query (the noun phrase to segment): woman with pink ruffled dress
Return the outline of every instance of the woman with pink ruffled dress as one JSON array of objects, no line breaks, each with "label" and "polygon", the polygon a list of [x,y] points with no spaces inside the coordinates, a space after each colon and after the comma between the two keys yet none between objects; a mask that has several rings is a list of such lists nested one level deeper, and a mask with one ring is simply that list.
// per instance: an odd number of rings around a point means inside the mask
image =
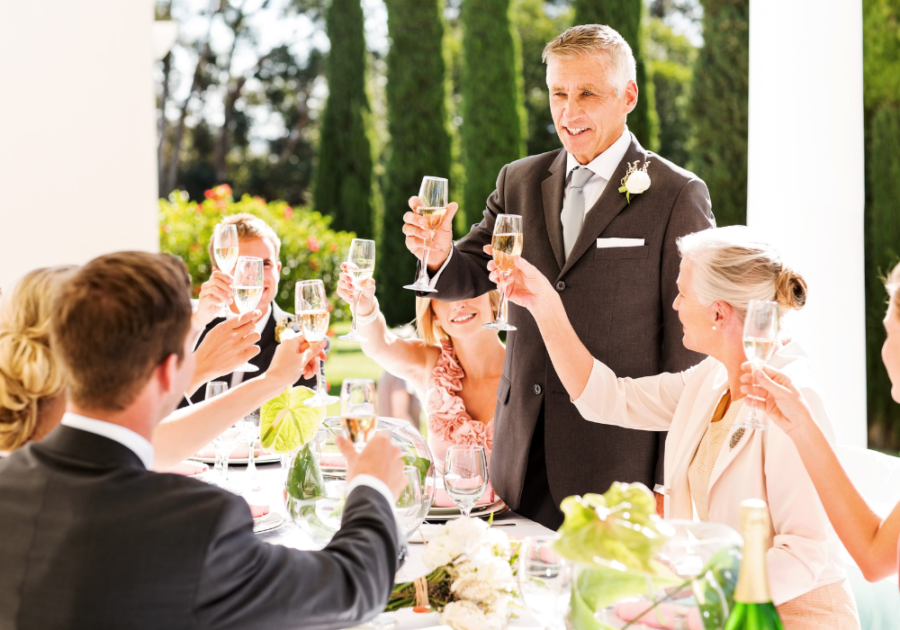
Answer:
[{"label": "woman with pink ruffled dress", "polygon": [[[366,340],[360,343],[363,352],[389,372],[414,384],[421,400],[425,401],[428,443],[434,457],[437,471],[442,471],[447,448],[452,445],[483,445],[489,465],[493,439],[493,418],[496,402],[496,393],[502,373],[505,349],[496,332],[482,326],[495,318],[500,295],[495,291],[472,299],[445,303],[425,298],[417,298],[417,328],[419,339],[404,340],[392,333],[379,309],[375,293],[375,282],[371,279],[364,282],[357,307],[357,327]],[[351,304],[356,294],[350,275],[344,271],[339,280],[338,295]]]}]

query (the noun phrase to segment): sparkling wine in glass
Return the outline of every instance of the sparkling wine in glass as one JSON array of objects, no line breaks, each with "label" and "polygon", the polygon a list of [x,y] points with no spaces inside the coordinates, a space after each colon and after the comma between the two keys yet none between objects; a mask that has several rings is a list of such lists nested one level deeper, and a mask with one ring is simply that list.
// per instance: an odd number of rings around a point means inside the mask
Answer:
[{"label": "sparkling wine in glass", "polygon": [[[236,263],[233,276],[233,287],[235,306],[241,315],[254,310],[258,305],[264,291],[264,264],[261,258],[246,256],[239,256]],[[253,372],[258,371],[258,367],[248,362],[238,367],[234,371]]]},{"label": "sparkling wine in glass", "polygon": [[339,339],[355,341],[367,341],[357,330],[356,323],[356,317],[359,299],[362,292],[362,284],[373,276],[375,265],[375,241],[364,239],[353,239],[350,248],[347,259],[348,265],[348,272],[351,277],[354,290],[354,301],[352,307],[352,321],[350,331],[346,334]]},{"label": "sparkling wine in glass", "polygon": [[[767,301],[750,300],[744,320],[743,342],[745,354],[750,363],[755,386],[756,374],[762,369],[774,353],[777,345],[779,324],[779,314],[777,302]],[[765,430],[768,426],[759,419],[758,410],[754,407],[746,420],[735,425],[737,428]]]},{"label": "sparkling wine in glass", "polygon": [[446,215],[448,202],[448,179],[437,177],[425,176],[420,187],[419,196],[421,204],[415,210],[416,214],[425,218],[431,235],[426,239],[418,276],[414,284],[405,286],[404,288],[427,293],[435,292],[428,282],[427,270],[429,253],[434,235],[441,226]]},{"label": "sparkling wine in glass", "polygon": [[[215,227],[213,248],[216,265],[219,270],[227,274],[232,274],[239,255],[239,247],[238,234],[236,225],[230,224],[220,224]],[[218,316],[224,318],[228,315],[227,307],[223,306],[219,311]]]},{"label": "sparkling wine in glass", "polygon": [[444,465],[444,474],[443,479],[444,489],[460,510],[464,517],[468,517],[471,511],[485,493],[488,482],[488,471],[484,449],[482,446],[454,445],[447,449]]},{"label": "sparkling wine in glass", "polygon": [[570,603],[574,566],[557,554],[553,548],[554,538],[529,538],[522,541],[519,551],[518,569],[517,573],[521,596],[525,606],[542,628],[553,630],[563,630]]},{"label": "sparkling wine in glass", "polygon": [[367,443],[375,434],[377,427],[377,404],[376,387],[373,379],[345,379],[342,384],[341,399],[341,422],[345,437],[351,441],[358,452],[362,451]]},{"label": "sparkling wine in glass", "polygon": [[[295,286],[295,311],[302,331],[307,341],[312,344],[324,340],[327,334],[330,320],[330,312],[323,280],[306,280],[297,282]],[[328,395],[324,371],[324,362],[319,359],[315,359],[318,363],[316,391],[315,395],[303,402],[308,406],[326,406],[339,401],[337,397]]]},{"label": "sparkling wine in glass", "polygon": [[[522,217],[519,215],[501,214],[496,217],[492,240],[493,257],[501,279],[506,280],[514,268],[514,257],[521,255],[523,244]],[[513,331],[517,328],[507,322],[508,310],[507,290],[505,284],[501,288],[500,303],[495,321],[485,325],[484,327],[496,330]]]}]

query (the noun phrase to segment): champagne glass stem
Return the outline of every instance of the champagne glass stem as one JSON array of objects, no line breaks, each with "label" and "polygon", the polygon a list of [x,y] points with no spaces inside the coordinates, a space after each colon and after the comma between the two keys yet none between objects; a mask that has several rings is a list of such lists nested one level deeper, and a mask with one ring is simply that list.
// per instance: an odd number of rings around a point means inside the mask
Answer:
[{"label": "champagne glass stem", "polygon": [[324,363],[321,359],[317,359],[318,363],[317,380],[317,395],[327,395],[327,392],[325,388],[325,372]]},{"label": "champagne glass stem", "polygon": [[230,456],[230,452],[224,454],[223,477],[223,481],[227,483],[228,481],[228,467]]},{"label": "champagne glass stem", "polygon": [[[752,387],[750,395],[756,400],[756,390],[757,372],[758,370],[755,363],[751,363],[751,376],[752,380],[751,387]],[[752,406],[748,422],[753,423],[758,422],[758,417],[757,410],[756,406]]]},{"label": "champagne glass stem", "polygon": [[215,453],[215,460],[214,469],[220,478],[224,478],[223,465],[223,456],[221,450],[218,448],[216,448]]},{"label": "champagne glass stem", "polygon": [[428,238],[425,242],[423,255],[422,262],[422,266],[419,278],[419,281],[423,282],[427,282],[427,269],[430,250],[432,242],[432,238]]},{"label": "champagne glass stem", "polygon": [[250,489],[255,489],[257,486],[257,470],[255,462],[255,450],[256,440],[252,438],[249,441],[248,465],[246,470],[247,486]]},{"label": "champagne glass stem", "polygon": [[357,324],[356,319],[358,308],[358,303],[361,296],[362,291],[361,289],[355,294],[352,309],[351,329],[350,330],[349,335],[354,335],[357,331]]},{"label": "champagne glass stem", "polygon": [[497,320],[504,323],[507,323],[507,286],[505,281],[501,288],[500,300],[499,302]]}]

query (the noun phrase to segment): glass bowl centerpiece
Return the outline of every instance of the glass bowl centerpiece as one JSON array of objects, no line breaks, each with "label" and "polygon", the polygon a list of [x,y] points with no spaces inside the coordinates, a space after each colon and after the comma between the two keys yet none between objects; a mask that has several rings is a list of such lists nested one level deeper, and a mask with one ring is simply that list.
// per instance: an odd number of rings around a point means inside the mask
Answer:
[{"label": "glass bowl centerpiece", "polygon": [[[325,546],[339,529],[346,497],[346,462],[335,443],[335,437],[342,434],[340,417],[326,417],[315,434],[307,443],[292,453],[283,456],[282,465],[285,472],[284,493],[285,507],[293,522],[310,535],[317,545]],[[422,488],[422,508],[413,514],[403,511],[398,512],[398,524],[407,538],[418,529],[431,507],[435,492],[435,469],[432,456],[424,437],[406,421],[387,417],[378,417],[377,430],[390,432],[392,441],[403,453],[404,463],[418,469]]]},{"label": "glass bowl centerpiece", "polygon": [[644,630],[649,627],[722,630],[730,612],[741,559],[742,539],[736,531],[724,524],[660,519],[656,514],[654,496],[643,484],[615,483],[605,494],[566,498],[561,505],[566,518],[553,548],[576,566],[570,609],[570,624],[578,630]]}]

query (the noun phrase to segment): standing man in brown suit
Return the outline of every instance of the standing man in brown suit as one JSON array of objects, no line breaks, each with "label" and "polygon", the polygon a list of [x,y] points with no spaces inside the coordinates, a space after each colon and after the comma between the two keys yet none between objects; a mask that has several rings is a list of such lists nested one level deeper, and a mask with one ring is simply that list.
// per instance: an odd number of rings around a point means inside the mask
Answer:
[{"label": "standing man in brown suit", "polygon": [[[428,270],[437,293],[428,295],[444,301],[468,299],[494,289],[486,265],[496,215],[517,214],[523,217],[524,246],[522,256],[548,277],[559,292],[575,330],[590,352],[621,376],[637,377],[687,369],[702,359],[682,346],[682,327],[673,308],[680,260],[675,240],[680,236],[715,226],[707,186],[693,174],[642,148],[626,126],[626,117],[634,108],[638,99],[633,52],[623,38],[608,26],[586,25],[571,28],[548,44],[544,52],[553,121],[564,148],[513,162],[500,171],[495,192],[488,198],[483,220],[454,246],[450,231],[457,204],[452,204],[432,246]],[[491,480],[500,497],[515,511],[555,530],[563,521],[558,504],[568,495],[606,491],[613,481],[642,482],[650,487],[663,482],[664,437],[586,422],[571,402],[553,368],[535,322],[526,310],[510,304],[509,320],[518,330],[508,333],[504,373],[497,394]],[[407,247],[420,259],[426,234],[424,221],[411,211],[404,216]],[[646,164],[651,186],[639,194],[619,192],[621,181],[636,160],[640,171]]]}]

